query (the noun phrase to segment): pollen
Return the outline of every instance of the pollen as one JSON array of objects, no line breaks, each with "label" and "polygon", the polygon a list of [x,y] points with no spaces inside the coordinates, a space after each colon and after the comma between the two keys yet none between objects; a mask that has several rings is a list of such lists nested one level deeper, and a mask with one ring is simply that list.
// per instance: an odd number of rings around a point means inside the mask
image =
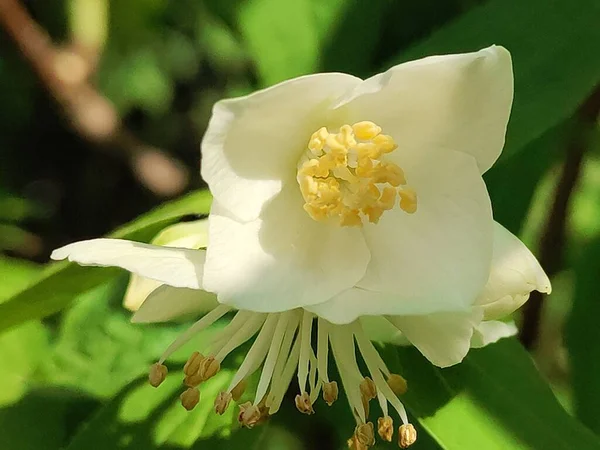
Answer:
[{"label": "pollen", "polygon": [[316,221],[331,221],[341,226],[362,226],[364,222],[378,223],[384,213],[398,206],[402,210],[410,215],[417,211],[417,196],[415,191],[408,186],[403,169],[395,163],[389,160],[389,155],[398,148],[393,138],[382,133],[382,128],[372,122],[364,121],[349,125],[342,125],[336,134],[323,127],[312,134],[307,145],[307,150],[298,163],[297,179],[304,201],[304,210]]}]

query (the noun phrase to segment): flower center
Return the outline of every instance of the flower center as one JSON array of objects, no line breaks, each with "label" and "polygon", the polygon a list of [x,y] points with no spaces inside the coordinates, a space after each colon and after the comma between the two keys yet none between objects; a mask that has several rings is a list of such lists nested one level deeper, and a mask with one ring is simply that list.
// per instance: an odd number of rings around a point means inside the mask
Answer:
[{"label": "flower center", "polygon": [[377,223],[385,211],[393,209],[399,197],[398,206],[404,211],[411,214],[417,210],[417,197],[415,191],[406,186],[406,180],[402,168],[396,164],[386,160],[386,156],[398,148],[392,137],[381,133],[383,129],[372,122],[365,121],[341,126],[338,133],[330,133],[327,128],[323,127],[313,133],[308,143],[308,149],[298,163],[297,180],[305,202],[304,209],[315,221],[335,220],[340,226],[362,226],[364,218],[373,223]]}]

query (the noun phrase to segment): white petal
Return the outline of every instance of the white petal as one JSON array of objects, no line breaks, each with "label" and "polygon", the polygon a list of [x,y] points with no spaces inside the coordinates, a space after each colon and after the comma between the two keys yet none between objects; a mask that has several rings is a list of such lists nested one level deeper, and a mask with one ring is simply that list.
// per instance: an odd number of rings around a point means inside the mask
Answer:
[{"label": "white petal", "polygon": [[359,229],[319,223],[311,219],[302,208],[303,201],[298,189],[290,189],[285,191],[270,203],[258,220],[241,224],[215,201],[209,217],[209,228],[210,244],[208,248],[204,276],[205,289],[218,294],[219,301],[239,308],[260,312],[276,312],[326,301],[341,291],[353,286],[364,274],[369,258],[369,252]]},{"label": "white petal", "polygon": [[474,156],[482,173],[491,167],[501,153],[513,97],[513,81],[511,57],[508,51],[501,47],[493,46],[477,52],[471,53],[430,57],[396,66],[363,82],[339,103],[339,108],[350,110],[355,121],[362,120],[373,121],[383,128],[384,132],[393,136],[401,148],[418,152],[431,147],[460,151]]},{"label": "white petal", "polygon": [[366,303],[360,315],[390,314],[397,315],[429,314],[435,312],[465,310],[471,306],[487,281],[491,262],[493,221],[490,203],[486,188],[472,157],[458,152],[449,151],[436,154],[432,152],[416,158],[412,155],[406,155],[404,166],[409,184],[417,191],[418,207],[414,214],[407,214],[398,208],[385,212],[378,224],[365,224],[363,230],[367,244],[371,252],[371,260],[364,278],[356,286],[369,291],[388,293],[381,299],[389,299],[393,293],[393,301]]},{"label": "white petal", "polygon": [[435,365],[441,367],[449,367],[462,361],[469,350],[474,328],[481,322],[482,314],[478,308],[474,308],[471,312],[461,313],[441,313],[424,316],[390,316],[389,319],[424,356]]},{"label": "white petal", "polygon": [[166,285],[162,285],[152,292],[141,306],[139,310],[133,315],[132,322],[139,323],[148,323],[165,322],[192,314],[199,315],[207,312],[219,305],[215,295],[201,290],[182,288],[176,288]]},{"label": "white petal", "polygon": [[495,222],[494,231],[493,256],[489,279],[482,293],[475,303],[484,306],[486,320],[502,318],[520,307],[528,298],[531,291],[536,290],[545,293],[550,293],[551,289],[550,281],[535,257],[519,239],[499,224]]},{"label": "white petal", "polygon": [[312,133],[322,126],[327,126],[332,120],[330,107],[339,97],[362,81],[350,75],[335,73],[327,73],[296,78],[241,98],[217,102],[202,144],[202,177],[207,182],[214,197],[226,209],[243,222],[257,219],[265,203],[279,193],[285,181],[295,179],[297,162],[306,147]]},{"label": "white petal", "polygon": [[503,338],[514,336],[518,330],[514,322],[507,323],[499,321],[483,321],[474,330],[471,340],[471,348],[480,348],[490,344],[494,343]]},{"label": "white petal", "polygon": [[85,266],[120,267],[139,275],[176,287],[185,287],[195,289],[202,289],[202,277],[205,255],[205,251],[176,248],[170,248],[130,241],[115,239],[95,239],[73,243],[53,251],[51,258],[57,260],[67,259]]}]

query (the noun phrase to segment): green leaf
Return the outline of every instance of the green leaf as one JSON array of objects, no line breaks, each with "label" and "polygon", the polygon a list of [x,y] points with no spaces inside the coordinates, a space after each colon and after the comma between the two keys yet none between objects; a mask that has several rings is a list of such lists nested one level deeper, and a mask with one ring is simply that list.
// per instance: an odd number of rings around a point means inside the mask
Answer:
[{"label": "green leaf", "polygon": [[491,0],[473,9],[451,24],[440,29],[420,44],[396,58],[393,63],[419,58],[428,55],[472,51],[494,44],[505,46],[512,53],[515,78],[515,100],[503,158],[511,156],[551,128],[568,118],[591,92],[600,80],[600,62],[597,45],[600,40],[600,3],[596,0],[581,0],[574,2],[570,0]]},{"label": "green leaf", "polygon": [[596,433],[600,434],[600,380],[597,376],[600,372],[600,327],[598,327],[598,319],[600,312],[600,305],[597,286],[600,278],[600,238],[596,238],[586,249],[575,269],[575,292],[572,310],[567,325],[566,343],[569,351],[575,412],[579,419]]},{"label": "green leaf", "polygon": [[124,390],[104,407],[97,414],[75,437],[67,449],[74,450],[94,448],[96,450],[112,450],[126,443],[127,448],[145,449],[172,448],[189,448],[198,440],[204,441],[210,439],[213,445],[205,443],[206,448],[223,448],[215,443],[223,441],[231,434],[232,426],[235,422],[236,408],[232,404],[223,416],[216,415],[213,410],[213,400],[219,392],[226,389],[233,373],[225,368],[212,378],[201,385],[201,401],[192,412],[185,411],[179,403],[179,394],[185,389],[181,383],[183,372],[171,373],[159,388],[154,388],[149,385],[146,378],[137,380],[128,385]]},{"label": "green leaf", "polygon": [[239,20],[239,25],[243,37],[248,46],[248,50],[255,61],[262,86],[267,86],[289,78],[314,72],[317,68],[319,56],[319,45],[311,0],[250,0],[240,5]]},{"label": "green leaf", "polygon": [[[0,335],[0,387],[0,407],[18,401],[26,391],[32,377],[35,373],[43,357],[47,354],[48,346],[48,338],[46,330],[40,322],[29,322]],[[0,257],[0,271],[3,275],[2,283],[0,283],[0,303],[29,283],[31,279],[37,275],[39,268],[33,264],[15,259]]]},{"label": "green leaf", "polygon": [[[49,266],[44,270],[40,278],[33,284],[12,297],[0,306],[0,331],[26,321],[47,316],[60,310],[69,304],[75,296],[92,288],[113,277],[119,273],[119,269],[113,269],[82,267],[70,262],[64,261]],[[164,205],[136,219],[112,233],[110,237],[142,241],[148,241],[163,228],[175,222],[182,217],[188,215],[206,214],[210,208],[211,198],[209,193],[205,191],[197,191],[173,202]]]},{"label": "green leaf", "polygon": [[514,339],[506,339],[480,350],[472,350],[463,363],[447,369],[439,369],[433,366],[412,347],[395,349],[386,346],[384,353],[391,370],[401,374],[408,380],[409,390],[402,399],[409,411],[442,447],[447,450],[470,449],[503,450],[522,449],[585,450],[600,449],[600,441],[593,434],[565,412],[556,399],[546,382],[542,379],[525,350]]}]

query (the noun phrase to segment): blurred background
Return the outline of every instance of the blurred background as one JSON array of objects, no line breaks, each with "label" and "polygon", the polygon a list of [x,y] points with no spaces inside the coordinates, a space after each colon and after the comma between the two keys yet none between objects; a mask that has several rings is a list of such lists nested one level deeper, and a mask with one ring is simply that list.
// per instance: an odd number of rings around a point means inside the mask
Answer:
[{"label": "blurred background", "polygon": [[[597,0],[406,0],[0,0],[0,303],[0,449],[199,448],[343,448],[352,430],[352,417],[341,408],[308,418],[289,410],[262,431],[240,432],[232,427],[233,415],[218,420],[209,414],[212,404],[190,415],[174,404],[176,383],[161,394],[145,388],[139,378],[185,324],[145,327],[128,324],[129,313],[121,305],[128,278],[118,271],[95,272],[72,267],[44,268],[52,249],[72,241],[104,235],[119,227],[118,236],[148,241],[169,223],[196,219],[207,212],[207,199],[196,191],[204,186],[199,174],[200,142],[215,100],[242,95],[294,76],[321,71],[343,71],[365,78],[399,62],[437,53],[473,51],[491,44],[505,45],[514,56],[515,100],[504,156],[485,176],[497,220],[521,237],[538,257],[553,279],[554,291],[547,299],[534,295],[517,318],[521,328],[520,342],[531,354],[545,382],[588,439],[583,443],[554,448],[600,448],[592,432],[600,433],[600,301],[596,284],[600,279],[600,5]],[[514,436],[513,426],[505,423],[472,448],[543,448],[540,436]],[[445,434],[451,423],[424,419],[422,437],[414,448],[433,449],[471,448]],[[171,204],[122,227],[153,208],[175,198]],[[411,413],[429,418],[432,414],[415,406]],[[475,357],[494,359],[482,351]]]}]

